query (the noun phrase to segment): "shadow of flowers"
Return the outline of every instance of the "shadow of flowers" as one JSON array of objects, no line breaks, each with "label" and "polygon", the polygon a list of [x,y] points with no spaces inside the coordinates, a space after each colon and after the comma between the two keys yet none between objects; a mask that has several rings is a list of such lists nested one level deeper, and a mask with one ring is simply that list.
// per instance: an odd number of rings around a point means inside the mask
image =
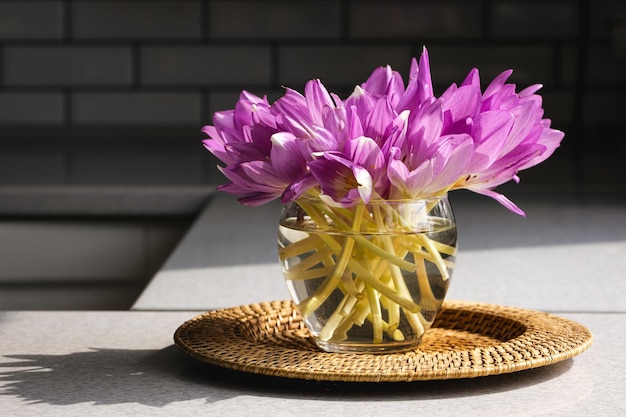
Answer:
[{"label": "shadow of flowers", "polygon": [[203,371],[181,354],[174,345],[162,350],[133,350],[99,349],[62,355],[18,355],[4,356],[14,360],[0,364],[0,384],[3,388],[0,393],[7,395],[14,395],[28,402],[58,405],[66,405],[87,402],[102,404],[138,403],[150,406],[160,407],[173,402],[207,398],[217,401],[233,396],[228,391],[204,383],[205,376]]},{"label": "shadow of flowers", "polygon": [[572,365],[572,360],[561,362],[547,367],[510,374],[472,379],[403,383],[341,383],[294,380],[231,371],[197,362],[184,355],[174,346],[159,350],[135,350],[99,349],[62,355],[12,355],[3,357],[12,361],[0,363],[0,394],[16,396],[30,403],[45,403],[55,405],[67,405],[88,402],[99,404],[137,403],[154,407],[161,407],[171,403],[199,399],[211,403],[244,395],[280,398],[297,398],[328,401],[338,400],[379,401],[392,399],[396,401],[461,397],[507,391],[541,383],[560,376],[568,371]]}]

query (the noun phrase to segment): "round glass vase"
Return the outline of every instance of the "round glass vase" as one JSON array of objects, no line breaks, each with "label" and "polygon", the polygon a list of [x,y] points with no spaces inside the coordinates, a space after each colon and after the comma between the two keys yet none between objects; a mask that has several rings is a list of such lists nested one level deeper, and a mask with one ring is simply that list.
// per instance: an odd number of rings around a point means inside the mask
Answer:
[{"label": "round glass vase", "polygon": [[434,198],[392,201],[381,200],[349,207],[333,207],[320,200],[302,198],[284,206],[281,215],[278,234],[278,253],[287,287],[318,347],[327,352],[378,353],[399,352],[416,348],[440,309],[448,289],[457,254],[457,233],[453,213],[446,195]]}]

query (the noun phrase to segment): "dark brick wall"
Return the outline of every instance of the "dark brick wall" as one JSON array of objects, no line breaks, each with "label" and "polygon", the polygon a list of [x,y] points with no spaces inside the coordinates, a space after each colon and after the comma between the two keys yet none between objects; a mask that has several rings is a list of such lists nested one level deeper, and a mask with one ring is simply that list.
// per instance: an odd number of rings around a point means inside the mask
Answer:
[{"label": "dark brick wall", "polygon": [[159,1],[25,1],[0,1],[0,185],[91,184],[141,184],[156,185],[221,183],[213,161],[200,145],[200,129],[214,111],[232,107],[241,88],[277,98],[283,84],[301,90],[306,80],[318,77],[339,94],[347,94],[377,66],[389,64],[406,75],[411,56],[418,55],[423,44],[428,46],[438,93],[449,83],[460,82],[474,65],[480,69],[484,82],[506,68],[514,68],[513,80],[521,87],[542,82],[546,113],[567,135],[563,146],[551,160],[521,176],[525,184],[606,185],[626,184],[620,168],[626,153],[625,137],[626,59],[624,35],[626,24],[625,0],[590,1],[452,0],[427,1],[287,0],[248,1],[232,0]]}]

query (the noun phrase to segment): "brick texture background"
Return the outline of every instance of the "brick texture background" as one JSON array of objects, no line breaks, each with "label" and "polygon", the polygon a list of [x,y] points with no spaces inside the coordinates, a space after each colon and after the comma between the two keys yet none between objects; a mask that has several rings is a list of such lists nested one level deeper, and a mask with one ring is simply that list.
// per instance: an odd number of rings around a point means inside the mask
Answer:
[{"label": "brick texture background", "polygon": [[0,185],[99,185],[103,184],[194,185],[223,182],[211,157],[201,146],[201,126],[210,122],[211,112],[232,107],[242,88],[277,99],[283,84],[301,90],[306,80],[317,77],[339,94],[347,94],[377,66],[389,64],[406,75],[411,57],[419,54],[423,45],[428,45],[438,94],[451,82],[461,82],[471,67],[479,67],[484,82],[508,67],[515,70],[512,80],[521,87],[542,82],[546,113],[568,135],[561,149],[544,165],[522,174],[523,183],[546,185],[626,185],[620,168],[626,155],[625,119],[626,77],[625,29],[626,7],[624,0],[552,0],[538,1],[504,0],[373,1],[365,0],[237,0],[137,1],[26,0],[0,2]]}]

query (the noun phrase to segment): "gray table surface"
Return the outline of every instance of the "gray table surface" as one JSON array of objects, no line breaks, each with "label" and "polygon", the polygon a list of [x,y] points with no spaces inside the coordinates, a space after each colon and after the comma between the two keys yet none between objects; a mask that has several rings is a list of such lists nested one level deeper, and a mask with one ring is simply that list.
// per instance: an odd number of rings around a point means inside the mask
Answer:
[{"label": "gray table surface", "polygon": [[257,376],[208,366],[186,357],[173,346],[172,334],[180,324],[205,310],[287,297],[276,259],[275,238],[277,206],[242,208],[231,197],[214,196],[181,243],[129,312],[0,312],[0,416],[179,416],[196,415],[313,416],[373,415],[502,416],[626,416],[624,389],[626,378],[621,365],[626,336],[625,286],[626,256],[626,205],[622,197],[569,193],[560,194],[539,192],[513,196],[529,217],[519,218],[487,199],[461,193],[452,197],[459,228],[460,254],[449,297],[548,311],[586,325],[594,334],[593,347],[575,358],[537,369],[497,376],[462,380],[380,384],[352,384],[309,382]]},{"label": "gray table surface", "polygon": [[417,416],[625,416],[624,387],[626,379],[621,366],[625,336],[623,314],[562,314],[594,330],[594,344],[589,350],[570,360],[528,371],[483,378],[409,383],[359,384],[320,383],[264,377],[227,371],[202,364],[186,357],[172,345],[172,334],[178,326],[199,312],[0,312],[0,415],[9,417],[172,416]]}]

